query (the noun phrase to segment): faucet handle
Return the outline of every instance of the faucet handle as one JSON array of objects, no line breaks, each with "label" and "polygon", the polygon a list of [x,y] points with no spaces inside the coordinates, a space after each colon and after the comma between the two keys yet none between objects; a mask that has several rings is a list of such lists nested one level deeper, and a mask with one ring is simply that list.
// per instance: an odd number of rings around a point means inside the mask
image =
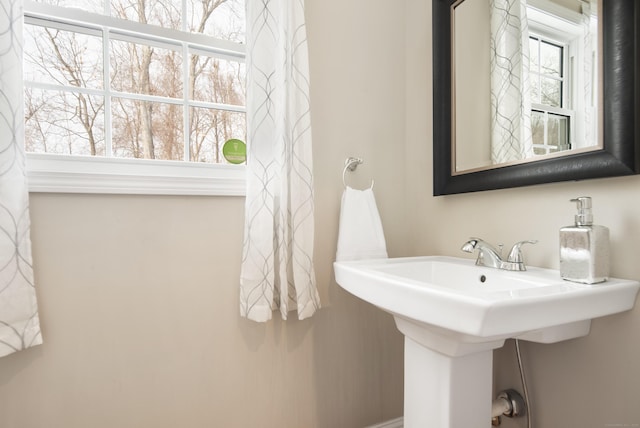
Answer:
[{"label": "faucet handle", "polygon": [[521,241],[514,244],[510,251],[507,261],[511,263],[524,263],[521,248],[522,244],[535,244],[539,241],[535,240],[524,240],[526,241]]}]

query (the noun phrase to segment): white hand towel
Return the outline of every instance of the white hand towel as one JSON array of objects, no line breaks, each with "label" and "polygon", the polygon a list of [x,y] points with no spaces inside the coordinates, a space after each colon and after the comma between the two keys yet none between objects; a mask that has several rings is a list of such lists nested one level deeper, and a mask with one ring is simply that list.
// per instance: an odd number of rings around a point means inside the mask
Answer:
[{"label": "white hand towel", "polygon": [[338,240],[336,257],[336,261],[379,258],[388,258],[382,225],[372,189],[357,190],[347,186],[342,197]]}]

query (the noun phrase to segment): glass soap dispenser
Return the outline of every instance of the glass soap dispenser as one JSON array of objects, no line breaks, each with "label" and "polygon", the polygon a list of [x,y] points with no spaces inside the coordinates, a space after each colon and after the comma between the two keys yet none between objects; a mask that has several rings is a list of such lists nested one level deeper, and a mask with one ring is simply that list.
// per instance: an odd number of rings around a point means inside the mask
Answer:
[{"label": "glass soap dispenser", "polygon": [[570,201],[577,203],[577,213],[575,217],[575,225],[560,228],[560,274],[563,279],[575,282],[590,284],[602,282],[608,280],[610,255],[609,250],[609,229],[603,226],[593,224],[592,202],[590,197],[579,197]]}]

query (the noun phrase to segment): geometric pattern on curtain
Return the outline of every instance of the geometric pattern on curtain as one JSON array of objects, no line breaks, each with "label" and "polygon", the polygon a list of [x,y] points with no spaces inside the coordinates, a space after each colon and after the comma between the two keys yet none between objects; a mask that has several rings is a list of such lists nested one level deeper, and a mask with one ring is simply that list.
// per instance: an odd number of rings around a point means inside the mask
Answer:
[{"label": "geometric pattern on curtain", "polygon": [[580,141],[584,141],[586,145],[594,145],[598,143],[597,126],[598,124],[596,107],[597,103],[596,88],[593,84],[597,82],[597,26],[597,19],[592,19],[597,13],[597,2],[589,0],[581,1],[582,11],[583,43],[582,86],[584,106],[584,119],[583,121],[584,135],[577,138]]},{"label": "geometric pattern on curtain", "polygon": [[308,52],[303,0],[247,0],[247,121],[248,135],[247,184],[243,252],[240,282],[240,314],[259,323],[271,319],[273,310],[279,310],[282,318],[286,320],[289,311],[296,310],[299,320],[309,317],[320,307],[313,262],[314,228],[314,212]]},{"label": "geometric pattern on curtain", "polygon": [[490,60],[491,90],[491,152],[493,164],[517,161],[533,156],[533,146],[531,128],[531,105],[529,76],[529,35],[525,0],[490,0],[490,19],[491,33],[490,44],[491,56]]},{"label": "geometric pattern on curtain", "polygon": [[22,71],[22,23],[23,17],[22,0],[2,0],[0,8],[0,357],[42,343],[37,307],[32,264],[30,233],[30,220],[28,204],[28,191],[26,179],[24,147],[24,123]]}]

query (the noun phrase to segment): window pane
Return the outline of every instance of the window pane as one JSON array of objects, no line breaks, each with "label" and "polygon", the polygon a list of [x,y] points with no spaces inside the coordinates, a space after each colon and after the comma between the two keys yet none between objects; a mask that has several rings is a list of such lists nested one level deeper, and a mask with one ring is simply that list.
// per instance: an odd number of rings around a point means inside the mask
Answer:
[{"label": "window pane", "polygon": [[246,142],[246,115],[241,113],[212,109],[198,108],[190,108],[190,160],[196,162],[219,163],[226,163],[222,155],[222,146],[228,139],[236,138]]},{"label": "window pane", "polygon": [[113,153],[115,157],[173,160],[184,160],[183,119],[183,111],[181,105],[115,98],[112,102],[112,111]]},{"label": "window pane", "polygon": [[562,54],[563,48],[561,47],[547,42],[541,41],[540,48],[540,55],[541,73],[558,77],[562,76]]},{"label": "window pane", "polygon": [[[179,30],[184,30],[196,33],[201,33],[218,38],[240,43],[245,43],[246,26],[245,21],[245,0],[184,0],[187,12],[185,22],[182,22],[183,12],[183,0],[108,0],[111,16],[132,21]],[[44,3],[64,7],[75,8],[94,13],[105,14],[104,0],[35,0]]]},{"label": "window pane", "polygon": [[241,43],[245,43],[245,0],[214,0],[207,2],[200,0],[187,0],[188,31],[196,33],[201,33],[218,38]]},{"label": "window pane", "polygon": [[538,72],[539,64],[539,41],[534,38],[530,38],[529,41],[530,68],[532,72],[533,71]]},{"label": "window pane", "polygon": [[24,25],[24,79],[30,81],[88,88],[101,89],[103,84],[102,38],[95,36],[32,25]]},{"label": "window pane", "polygon": [[117,40],[111,40],[111,76],[112,88],[117,91],[177,98],[182,98],[182,56],[178,51]]},{"label": "window pane", "polygon": [[535,74],[531,74],[530,79],[531,102],[536,103],[541,103],[540,96],[540,79],[539,75]]},{"label": "window pane", "polygon": [[111,0],[111,15],[122,19],[174,29],[181,30],[182,4],[182,0]]},{"label": "window pane", "polygon": [[561,91],[562,86],[561,81],[549,78],[542,77],[540,80],[541,88],[541,96],[540,103],[543,104],[556,107],[561,107],[562,96]]},{"label": "window pane", "polygon": [[549,113],[548,116],[548,144],[558,147],[554,151],[569,150],[569,145],[568,133],[569,125],[569,118],[565,116],[557,115]]},{"label": "window pane", "polygon": [[85,11],[103,14],[104,10],[104,5],[103,0],[35,0],[38,2],[63,7],[67,7],[72,8],[81,9]]},{"label": "window pane", "polygon": [[104,134],[104,98],[77,93],[26,89],[25,94],[25,149],[30,152],[79,155],[105,156]]},{"label": "window pane", "polygon": [[199,101],[205,101],[223,104],[236,105],[245,105],[245,64],[233,61],[224,60],[202,55],[191,55],[191,68],[190,72],[194,79],[194,86],[191,91],[190,98]]},{"label": "window pane", "polygon": [[[544,145],[544,113],[537,111],[532,111],[531,119],[532,137],[532,141],[534,145]],[[537,154],[545,154],[543,153],[539,153],[536,148],[534,151]]]}]

